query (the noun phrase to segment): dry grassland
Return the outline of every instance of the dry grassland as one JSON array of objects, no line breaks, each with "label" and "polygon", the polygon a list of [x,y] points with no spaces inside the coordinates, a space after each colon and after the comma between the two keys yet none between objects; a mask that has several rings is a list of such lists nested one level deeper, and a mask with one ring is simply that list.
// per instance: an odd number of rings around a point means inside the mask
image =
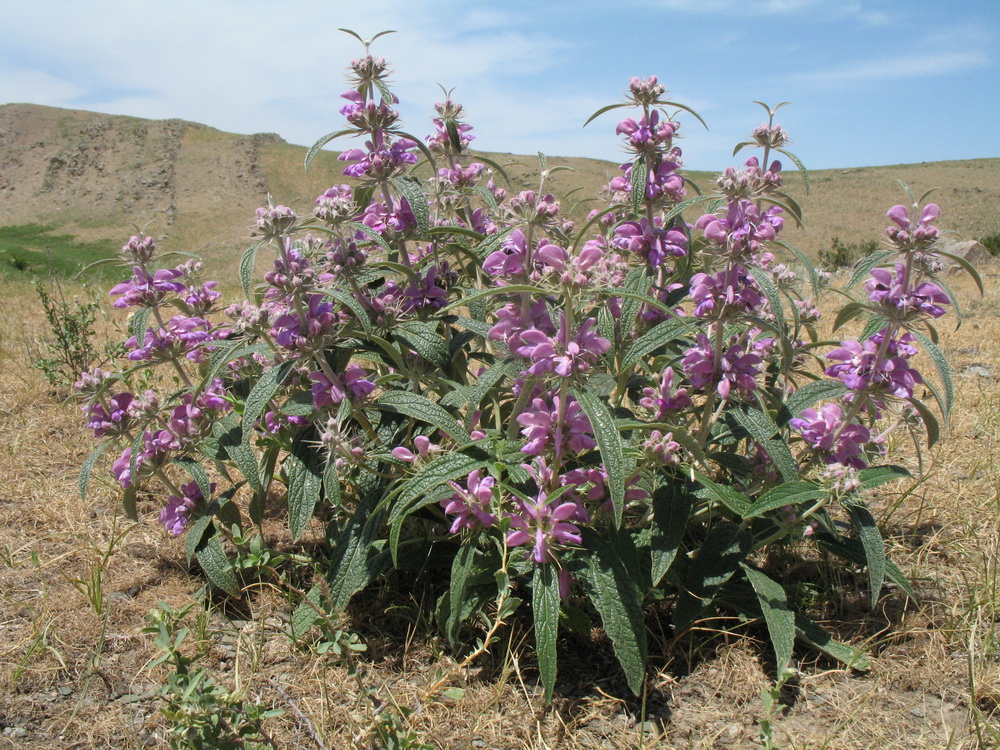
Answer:
[{"label": "dry grassland", "polygon": [[[147,669],[155,653],[145,616],[163,600],[180,609],[203,584],[185,558],[182,546],[156,523],[154,501],[140,503],[141,522],[134,526],[123,517],[104,470],[98,471],[86,503],[77,494],[77,471],[94,445],[74,405],[64,405],[30,365],[44,326],[29,285],[7,281],[0,325],[0,748],[133,748],[164,746],[163,722],[154,693],[165,678],[163,669]],[[788,576],[802,581],[802,600],[842,638],[869,651],[873,667],[867,675],[845,671],[804,649],[796,654],[801,675],[784,695],[787,703],[775,721],[775,739],[784,748],[994,748],[1000,735],[1000,463],[1000,293],[997,273],[990,272],[984,299],[958,281],[968,318],[959,330],[942,330],[942,346],[956,370],[957,405],[948,441],[923,455],[923,478],[891,487],[873,503],[893,558],[912,579],[921,599],[914,603],[889,586],[874,612],[865,607],[864,576],[849,572],[835,577],[817,561],[788,559]],[[655,610],[648,619],[653,654],[647,694],[638,700],[629,697],[605,638],[596,630],[590,639],[565,634],[560,643],[560,674],[553,705],[543,706],[526,622],[515,619],[492,654],[454,678],[466,692],[459,701],[421,700],[438,667],[451,669],[450,655],[428,621],[430,587],[397,575],[388,587],[359,596],[344,627],[358,633],[367,645],[360,678],[381,700],[414,709],[409,723],[422,740],[442,748],[738,748],[759,746],[760,694],[772,675],[766,634],[735,620],[705,620],[692,632],[674,636]],[[283,636],[290,606],[277,592],[264,585],[249,589],[242,600],[199,603],[190,616],[193,641],[207,653],[204,663],[218,679],[251,699],[286,711],[266,725],[279,748],[360,748],[376,713],[345,671]],[[912,444],[898,446],[914,474],[919,468]],[[284,528],[281,518],[268,520],[273,538]],[[828,595],[831,586],[847,594],[842,601]]]}]

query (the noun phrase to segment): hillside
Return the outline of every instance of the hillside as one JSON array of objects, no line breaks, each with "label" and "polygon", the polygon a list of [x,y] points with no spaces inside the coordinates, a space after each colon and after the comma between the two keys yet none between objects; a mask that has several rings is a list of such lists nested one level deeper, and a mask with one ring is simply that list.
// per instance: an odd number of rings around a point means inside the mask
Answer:
[{"label": "hillside", "polygon": [[[254,211],[271,193],[276,201],[304,212],[325,188],[343,179],[335,153],[322,152],[307,173],[301,169],[306,148],[289,144],[276,134],[235,135],[183,120],[149,120],[24,104],[0,105],[0,226],[37,223],[53,226],[84,241],[106,240],[117,243],[134,231],[132,225],[146,226],[165,249],[193,252],[232,267],[247,242]],[[992,209],[1000,202],[1000,159],[816,171],[810,175],[811,190],[807,196],[799,176],[788,173],[788,187],[804,206],[806,228],[790,228],[786,239],[814,255],[836,235],[849,243],[881,236],[886,208],[904,199],[896,181],[904,180],[918,192],[939,186],[935,199],[945,211],[942,224],[969,239],[1000,231],[1000,219]],[[576,171],[555,174],[547,186],[560,194],[580,185],[566,206],[591,197],[617,170],[617,164],[581,158],[550,158],[549,165],[566,165]],[[509,166],[514,190],[538,186],[538,157],[489,154],[498,162]],[[704,188],[711,188],[711,174],[693,172],[690,176]]]}]

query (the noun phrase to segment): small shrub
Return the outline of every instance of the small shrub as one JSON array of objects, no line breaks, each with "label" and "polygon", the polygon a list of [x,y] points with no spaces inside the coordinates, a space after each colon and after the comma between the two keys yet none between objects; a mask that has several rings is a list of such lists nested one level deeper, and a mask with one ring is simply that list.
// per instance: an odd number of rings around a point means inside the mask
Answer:
[{"label": "small shrub", "polygon": [[980,242],[993,258],[1000,258],[1000,233],[993,233],[980,239]]},{"label": "small shrub", "polygon": [[[906,577],[890,561],[864,492],[909,473],[885,461],[886,434],[910,428],[933,444],[941,431],[931,403],[948,419],[953,381],[932,326],[951,300],[929,275],[939,209],[907,192],[908,203],[889,209],[888,253],[863,244],[869,276],[863,298],[844,303],[834,327],[866,316],[861,334],[825,351],[815,328],[822,276],[804,256],[778,240],[786,217],[798,204],[784,193],[779,155],[801,167],[773,110],[738,148],[760,151],[718,177],[716,195],[688,196],[671,113],[691,111],[670,99],[655,77],[631,80],[624,101],[598,110],[633,109],[615,128],[631,157],[606,187],[604,205],[580,224],[564,219],[558,199],[544,190],[551,169],[540,154],[538,189],[507,194],[502,167],[468,152],[472,129],[450,97],[437,105],[433,133],[422,141],[401,128],[383,59],[364,55],[353,62],[343,128],[313,145],[306,164],[332,139],[352,135],[363,145],[340,154],[352,183],[328,188],[306,217],[272,202],[257,210],[257,236],[239,264],[244,296],[220,314],[220,294],[196,261],[164,267],[152,237],[134,236],[119,254],[132,275],[112,289],[117,309],[131,309],[126,363],[110,372],[92,371],[79,381],[91,429],[102,443],[80,473],[82,491],[103,449],[112,448],[114,476],[133,519],[139,490],[163,497],[160,520],[172,534],[186,534],[186,546],[216,588],[240,597],[242,571],[231,545],[281,512],[293,541],[303,537],[319,510],[326,536],[324,549],[309,547],[327,571],[293,611],[292,631],[298,638],[395,566],[441,576],[448,583],[435,608],[442,634],[460,652],[470,621],[490,623],[474,654],[491,648],[499,626],[520,606],[531,609],[541,683],[547,700],[555,689],[558,630],[564,622],[599,616],[632,691],[642,693],[647,652],[644,603],[669,598],[674,632],[683,632],[718,608],[766,624],[775,650],[777,675],[785,676],[796,638],[857,669],[866,668],[864,654],[832,639],[788,600],[784,570],[763,566],[773,548],[793,554],[804,545],[867,573],[869,603],[876,606],[887,579],[912,596]],[[922,375],[909,363],[923,348],[934,367]],[[422,182],[412,172],[429,161],[433,178]],[[262,280],[255,272],[257,256],[271,254]],[[778,258],[804,266],[802,279]],[[940,385],[921,390],[933,372]]]},{"label": "small shrub", "polygon": [[34,366],[40,370],[51,386],[60,388],[72,385],[79,374],[90,369],[97,362],[98,354],[94,344],[95,333],[94,326],[99,306],[94,300],[84,301],[77,298],[67,301],[60,281],[50,277],[48,284],[36,280],[35,289],[47,322],[49,336],[42,341],[43,356],[34,362]]},{"label": "small shrub", "polygon": [[860,260],[871,255],[879,250],[879,244],[875,239],[860,243],[844,243],[837,237],[833,237],[831,250],[822,249],[819,252],[819,265],[826,270],[833,271],[843,268],[851,268]]}]

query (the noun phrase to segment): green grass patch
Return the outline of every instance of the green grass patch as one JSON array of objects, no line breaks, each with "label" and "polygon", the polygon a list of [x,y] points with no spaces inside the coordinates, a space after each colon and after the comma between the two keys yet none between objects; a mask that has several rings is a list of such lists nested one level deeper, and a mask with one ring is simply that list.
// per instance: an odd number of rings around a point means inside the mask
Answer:
[{"label": "green grass patch", "polygon": [[[53,274],[65,276],[74,275],[91,263],[114,256],[119,248],[111,241],[82,241],[69,234],[61,233],[56,225],[30,224],[0,226],[0,272],[30,275]],[[103,269],[98,269],[93,275],[100,276]]]}]

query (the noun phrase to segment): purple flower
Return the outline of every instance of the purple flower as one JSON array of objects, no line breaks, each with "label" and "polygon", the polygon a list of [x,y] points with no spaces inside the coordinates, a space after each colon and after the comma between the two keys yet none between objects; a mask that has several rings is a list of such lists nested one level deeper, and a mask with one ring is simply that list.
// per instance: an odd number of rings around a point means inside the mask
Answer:
[{"label": "purple flower", "polygon": [[367,373],[361,366],[350,362],[340,376],[334,374],[332,378],[319,369],[309,373],[309,377],[313,382],[311,389],[315,407],[319,409],[341,403],[348,394],[355,400],[362,400],[370,394],[375,388],[375,384],[367,379]]},{"label": "purple flower", "polygon": [[107,411],[99,401],[82,407],[88,418],[88,426],[93,432],[96,439],[107,435],[116,436],[121,434],[127,430],[129,425],[129,408],[134,398],[133,394],[125,392],[109,398]]},{"label": "purple flower", "polygon": [[728,397],[733,389],[745,396],[757,390],[756,376],[762,360],[758,355],[746,352],[746,345],[735,338],[730,341],[730,347],[722,353],[717,370],[714,359],[714,349],[712,343],[705,334],[699,333],[696,337],[697,345],[686,350],[682,363],[684,371],[694,388],[699,389],[715,384],[717,393],[724,398]]},{"label": "purple flower", "polygon": [[934,318],[944,315],[945,311],[940,305],[950,303],[949,296],[937,285],[930,282],[921,283],[915,289],[909,290],[905,264],[900,263],[895,265],[895,277],[886,269],[876,268],[871,271],[872,278],[865,283],[869,294],[869,299],[892,312],[905,316],[909,312],[918,310]]},{"label": "purple flower", "polygon": [[135,266],[133,278],[114,286],[108,294],[120,297],[112,305],[117,308],[125,308],[131,306],[151,307],[156,305],[168,294],[182,292],[185,288],[184,284],[175,280],[183,275],[182,271],[177,269],[163,269],[150,273],[139,266]]},{"label": "purple flower", "polygon": [[202,345],[216,340],[224,335],[223,329],[213,330],[212,325],[207,319],[178,315],[169,319],[162,328],[146,329],[141,346],[135,336],[130,337],[125,345],[132,350],[126,355],[129,360],[136,361],[165,362],[183,357],[195,362],[203,362],[207,354],[207,348]]},{"label": "purple flower", "polygon": [[591,433],[592,427],[589,419],[576,400],[570,397],[566,401],[565,408],[560,416],[561,399],[559,395],[550,394],[548,400],[539,397],[532,401],[532,408],[517,416],[516,421],[523,426],[522,433],[528,441],[521,451],[530,455],[540,455],[550,450],[558,457],[562,457],[566,452],[579,453],[595,448],[597,444]]},{"label": "purple flower", "polygon": [[644,396],[640,401],[640,406],[655,412],[654,419],[661,420],[667,416],[668,412],[677,411],[691,406],[692,402],[686,388],[680,388],[674,391],[674,373],[671,367],[666,367],[655,387],[646,387],[643,392]]},{"label": "purple flower", "polygon": [[[168,496],[166,505],[159,515],[159,519],[169,533],[179,535],[187,527],[191,513],[204,498],[196,481],[181,486],[182,498],[175,495]],[[209,490],[214,493],[216,484],[212,483]]]},{"label": "purple flower", "polygon": [[742,313],[753,313],[760,309],[764,301],[759,293],[757,285],[753,278],[742,266],[734,265],[730,269],[711,275],[699,273],[693,275],[690,282],[691,298],[696,304],[694,315],[699,318],[714,317],[723,317],[725,312],[731,315]]},{"label": "purple flower", "polygon": [[645,217],[638,222],[624,222],[616,228],[613,243],[618,249],[634,253],[646,259],[650,266],[659,267],[667,256],[681,257],[687,254],[687,237],[679,228],[663,229],[659,224],[659,219],[652,227]]},{"label": "purple flower", "polygon": [[909,343],[913,338],[907,334],[897,340],[891,339],[884,343],[884,331],[861,343],[853,340],[841,341],[841,347],[827,354],[827,358],[840,363],[829,366],[826,370],[826,374],[839,379],[849,389],[857,393],[867,392],[874,397],[875,404],[880,407],[885,406],[879,397],[883,393],[889,393],[900,398],[912,398],[915,386],[923,382],[921,374],[909,367],[906,358],[915,348]]},{"label": "purple flower", "polygon": [[574,337],[570,337],[564,312],[559,311],[560,329],[555,336],[549,336],[539,329],[528,329],[520,334],[521,345],[515,350],[519,354],[533,361],[527,372],[531,374],[540,374],[546,372],[553,372],[562,377],[569,377],[574,374],[588,371],[601,355],[610,350],[611,343],[592,330],[596,324],[596,319],[588,318]]},{"label": "purple flower", "polygon": [[578,505],[574,502],[563,502],[557,505],[546,502],[547,494],[541,490],[534,502],[516,498],[517,510],[506,515],[510,520],[510,529],[506,538],[506,546],[511,547],[531,544],[530,558],[538,564],[554,560],[553,548],[570,544],[582,544],[579,527],[567,521],[578,513]]},{"label": "purple flower", "polygon": [[790,426],[800,432],[804,440],[813,448],[823,453],[823,461],[828,464],[838,463],[860,469],[866,466],[863,456],[862,446],[872,440],[868,428],[854,423],[844,424],[842,411],[839,405],[827,402],[818,412],[811,408],[803,411],[800,416],[789,421]]},{"label": "purple flower", "polygon": [[783,210],[776,206],[771,206],[762,212],[754,202],[744,199],[729,199],[726,216],[722,217],[715,214],[705,214],[697,220],[695,227],[703,231],[705,238],[718,247],[734,255],[743,253],[756,254],[761,248],[761,243],[774,240],[783,225],[783,220],[780,216]]},{"label": "purple flower", "polygon": [[466,489],[454,482],[449,482],[456,492],[442,503],[447,514],[457,514],[448,533],[456,534],[463,528],[473,529],[478,526],[489,527],[496,522],[496,516],[489,511],[493,495],[494,477],[488,476],[480,479],[480,470],[473,470],[467,478]]},{"label": "purple flower", "polygon": [[896,226],[888,227],[885,231],[889,240],[904,250],[911,249],[912,246],[925,247],[933,243],[940,235],[940,230],[931,223],[940,216],[940,209],[938,205],[931,203],[924,207],[918,220],[914,223],[911,218],[909,209],[901,204],[890,208],[886,215]]},{"label": "purple flower", "polygon": [[308,303],[305,313],[306,320],[302,321],[297,313],[289,312],[280,316],[275,320],[270,332],[276,343],[289,350],[308,351],[318,347],[324,336],[332,331],[338,320],[332,303],[324,300],[322,295],[314,294],[309,296]]},{"label": "purple flower", "polygon": [[403,137],[387,144],[383,131],[375,131],[373,140],[365,143],[366,150],[355,148],[341,153],[338,159],[342,161],[355,162],[343,170],[343,174],[357,178],[383,179],[392,176],[403,164],[415,164],[419,158],[410,151],[417,147],[417,142]]}]

